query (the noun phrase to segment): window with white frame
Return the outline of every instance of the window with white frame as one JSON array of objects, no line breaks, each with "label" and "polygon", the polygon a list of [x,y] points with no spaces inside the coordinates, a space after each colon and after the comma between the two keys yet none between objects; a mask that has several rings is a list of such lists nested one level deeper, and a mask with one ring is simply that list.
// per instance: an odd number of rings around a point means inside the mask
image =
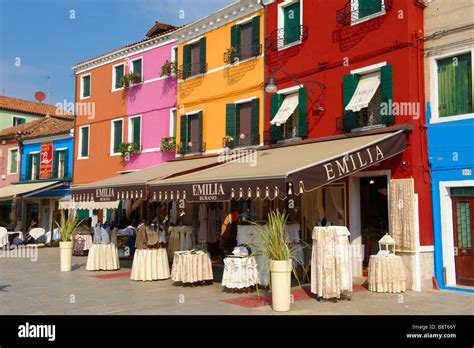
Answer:
[{"label": "window with white frame", "polygon": [[8,174],[17,174],[18,172],[18,156],[19,152],[18,148],[11,148],[13,149],[9,149],[8,166]]},{"label": "window with white frame", "polygon": [[141,147],[141,116],[134,116],[129,118],[129,128],[128,135],[129,143],[134,143],[140,147]]},{"label": "window with white frame", "polygon": [[81,126],[79,129],[79,142],[78,151],[79,155],[78,157],[79,159],[84,158],[88,158],[89,156],[90,131],[90,126],[86,125],[88,126]]},{"label": "window with white frame", "polygon": [[112,155],[119,154],[120,152],[120,146],[123,142],[123,119],[117,119],[111,121],[111,150],[110,150]]},{"label": "window with white frame", "polygon": [[169,137],[176,137],[176,131],[177,113],[177,109],[175,108],[171,109],[170,110],[169,131]]},{"label": "window with white frame", "polygon": [[287,46],[291,46],[300,43],[302,39],[303,11],[303,5],[302,0],[289,0],[291,1],[282,2],[278,7],[278,27],[284,31],[279,35],[278,40],[278,47],[283,48]]},{"label": "window with white frame", "polygon": [[141,58],[137,58],[132,60],[131,59],[130,68],[130,72],[133,74],[137,74],[139,78],[138,77],[138,81],[133,81],[133,83],[138,83],[143,82],[143,59]]},{"label": "window with white frame", "polygon": [[82,99],[89,98],[91,95],[91,74],[81,75],[80,98]]},{"label": "window with white frame", "polygon": [[22,117],[13,117],[13,126],[21,125],[22,124],[26,123],[26,119]]},{"label": "window with white frame", "polygon": [[359,22],[367,20],[382,15],[386,13],[384,0],[351,0],[351,23],[356,24]]},{"label": "window with white frame", "polygon": [[472,52],[466,52],[456,55],[436,59],[436,72],[437,92],[438,96],[437,101],[437,114],[439,118],[468,115],[473,113],[473,89],[472,66]]},{"label": "window with white frame", "polygon": [[123,86],[121,83],[122,78],[125,74],[125,64],[119,64],[113,66],[113,90],[118,90],[123,88]]}]

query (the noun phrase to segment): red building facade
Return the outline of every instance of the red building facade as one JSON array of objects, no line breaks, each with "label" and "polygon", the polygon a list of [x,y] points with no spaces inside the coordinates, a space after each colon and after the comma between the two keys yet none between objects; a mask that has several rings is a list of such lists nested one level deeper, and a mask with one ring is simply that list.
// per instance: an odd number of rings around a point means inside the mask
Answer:
[{"label": "red building facade", "polygon": [[[337,0],[325,1],[305,0],[267,1],[266,10],[266,42],[265,46],[267,91],[265,124],[267,144],[302,139],[312,139],[343,134],[354,135],[366,132],[384,132],[406,126],[411,129],[407,134],[407,149],[402,153],[352,177],[345,178],[348,219],[353,241],[358,238],[366,250],[380,238],[380,232],[388,232],[391,228],[390,215],[394,215],[393,204],[387,201],[386,219],[377,217],[377,213],[365,213],[365,207],[368,211],[377,210],[378,194],[382,193],[387,197],[391,180],[413,178],[415,197],[417,196],[415,245],[411,253],[407,253],[408,270],[421,275],[417,280],[413,277],[413,288],[428,287],[431,280],[433,234],[429,169],[427,154],[423,67],[423,45],[419,38],[423,37],[423,4],[414,0]],[[283,125],[271,124],[282,107],[295,110]],[[380,219],[379,233],[372,233],[374,219]],[[374,194],[370,194],[379,179],[383,181]],[[270,89],[268,85],[276,86],[278,91]],[[418,264],[421,258],[426,264]],[[420,249],[424,251],[424,255],[419,254]]]}]

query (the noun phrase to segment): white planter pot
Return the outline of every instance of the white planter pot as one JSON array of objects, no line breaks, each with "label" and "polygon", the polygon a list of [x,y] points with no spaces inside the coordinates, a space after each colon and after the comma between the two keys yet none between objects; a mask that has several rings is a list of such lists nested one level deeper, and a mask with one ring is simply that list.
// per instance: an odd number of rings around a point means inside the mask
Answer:
[{"label": "white planter pot", "polygon": [[271,284],[272,302],[272,306],[273,310],[281,312],[290,311],[291,280],[292,264],[292,260],[282,261],[278,261],[270,260]]},{"label": "white planter pot", "polygon": [[60,270],[64,272],[71,271],[72,261],[73,245],[73,241],[68,241],[70,242],[61,242],[59,243],[60,251]]}]

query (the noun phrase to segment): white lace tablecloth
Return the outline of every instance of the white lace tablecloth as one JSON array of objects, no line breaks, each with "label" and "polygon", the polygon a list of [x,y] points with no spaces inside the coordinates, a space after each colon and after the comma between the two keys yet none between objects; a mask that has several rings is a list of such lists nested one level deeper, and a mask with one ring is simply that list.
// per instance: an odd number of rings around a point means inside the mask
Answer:
[{"label": "white lace tablecloth", "polygon": [[75,244],[79,242],[79,240],[82,240],[84,243],[81,249],[85,251],[90,249],[93,244],[92,240],[92,236],[88,234],[83,235],[79,234],[76,234],[74,237],[74,242]]},{"label": "white lace tablecloth", "polygon": [[170,274],[169,263],[166,249],[145,249],[139,250],[138,248],[135,252],[133,262],[130,279],[137,281],[150,281],[170,278]]},{"label": "white lace tablecloth", "polygon": [[353,291],[352,280],[352,269],[351,264],[349,239],[350,233],[345,226],[332,226],[328,227],[314,227],[312,236],[313,242],[311,268],[311,292],[326,299],[331,298],[339,298],[343,292],[349,293]]},{"label": "white lace tablecloth", "polygon": [[241,258],[235,257],[228,257],[224,259],[224,270],[222,282],[222,286],[231,289],[238,289],[247,288],[253,286],[257,284],[259,279],[256,258],[254,257],[245,257]]},{"label": "white lace tablecloth", "polygon": [[212,263],[208,253],[186,254],[180,254],[178,251],[174,256],[171,274],[171,279],[176,282],[189,283],[193,283],[213,279]]},{"label": "white lace tablecloth", "polygon": [[406,275],[403,263],[402,257],[397,255],[381,256],[372,255],[370,258],[369,263],[368,279],[369,291],[388,293],[398,293],[406,291]]},{"label": "white lace tablecloth", "polygon": [[109,244],[93,244],[90,248],[87,261],[86,270],[91,271],[105,270],[107,271],[120,269],[120,266],[117,246],[111,243]]},{"label": "white lace tablecloth", "polygon": [[[258,235],[259,231],[265,228],[265,226],[249,225],[238,225],[237,244],[246,244],[252,249],[252,253],[257,253],[259,248],[260,242]],[[256,256],[256,260],[258,272],[258,283],[264,287],[266,287],[269,283],[269,261],[267,256],[260,255]]]}]

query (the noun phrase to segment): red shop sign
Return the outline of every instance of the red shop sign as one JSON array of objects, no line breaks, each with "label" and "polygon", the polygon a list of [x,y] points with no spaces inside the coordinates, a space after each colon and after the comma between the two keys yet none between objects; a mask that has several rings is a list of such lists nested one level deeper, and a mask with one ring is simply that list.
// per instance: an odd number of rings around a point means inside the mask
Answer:
[{"label": "red shop sign", "polygon": [[53,157],[53,144],[54,143],[51,142],[47,143],[42,143],[41,147],[40,162],[40,179],[48,179],[52,177]]}]

